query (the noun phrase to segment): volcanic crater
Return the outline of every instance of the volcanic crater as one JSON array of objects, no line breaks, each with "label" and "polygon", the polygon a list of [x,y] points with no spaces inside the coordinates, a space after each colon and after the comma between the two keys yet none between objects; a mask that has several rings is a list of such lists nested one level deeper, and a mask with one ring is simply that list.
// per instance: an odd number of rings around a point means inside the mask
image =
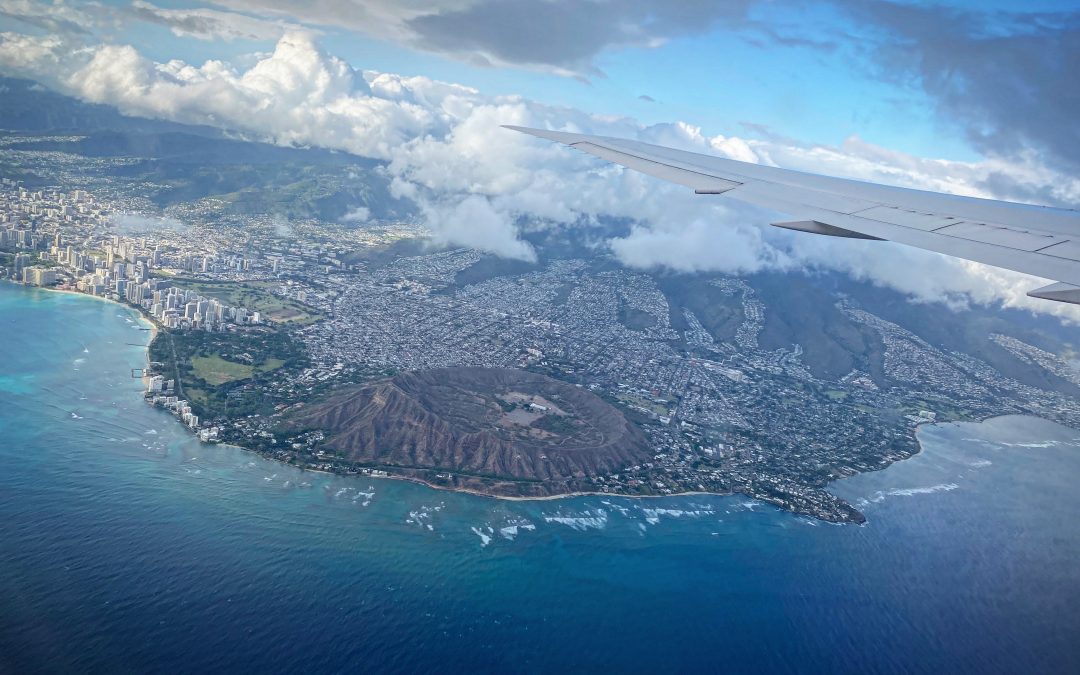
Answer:
[{"label": "volcanic crater", "polygon": [[652,455],[644,434],[616,408],[586,389],[536,373],[507,368],[453,367],[406,373],[341,392],[291,414],[289,427],[323,430],[327,435],[323,445],[358,465],[378,467],[404,476],[502,495],[541,496],[580,490],[583,480],[647,461]]}]

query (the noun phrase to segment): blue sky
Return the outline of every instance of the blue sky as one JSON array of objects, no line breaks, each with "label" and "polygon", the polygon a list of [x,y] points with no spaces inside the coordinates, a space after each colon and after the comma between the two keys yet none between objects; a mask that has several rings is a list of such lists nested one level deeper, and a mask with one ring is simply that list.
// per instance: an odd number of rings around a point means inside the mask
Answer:
[{"label": "blue sky", "polygon": [[[1024,304],[1023,283],[994,271],[975,271],[904,249],[881,247],[847,258],[834,256],[831,242],[803,240],[794,248],[784,233],[760,228],[765,216],[599,167],[588,158],[497,128],[508,123],[574,128],[690,147],[748,161],[924,189],[1060,206],[1080,203],[1080,98],[1071,64],[1080,63],[1080,8],[1063,3],[975,2],[945,6],[896,0],[499,0],[215,0],[214,4],[113,0],[104,5],[0,0],[0,73],[27,77],[87,101],[115,106],[127,114],[214,126],[281,145],[325,147],[383,161],[397,195],[415,201],[435,239],[525,259],[533,251],[520,235],[519,222],[585,224],[600,215],[633,220],[635,228],[611,250],[630,266],[744,272],[786,265],[821,266],[877,279],[925,299],[959,294]],[[363,82],[354,68],[418,77]],[[432,79],[471,86],[476,95],[432,83]],[[675,122],[701,127],[705,138],[688,133]],[[232,65],[199,67],[212,58]]]},{"label": "blue sky", "polygon": [[[754,4],[748,12],[749,25],[732,26],[720,21],[707,32],[667,38],[660,47],[615,46],[598,51],[593,63],[604,75],[589,75],[587,81],[539,69],[508,64],[478,67],[455,55],[438,54],[412,45],[372,37],[370,33],[312,22],[325,49],[360,68],[430,77],[473,86],[487,94],[517,94],[551,105],[564,105],[597,114],[634,117],[646,123],[685,121],[702,127],[709,134],[753,136],[756,132],[741,123],[763,125],[772,133],[809,143],[835,145],[853,135],[878,145],[924,157],[971,160],[980,156],[968,143],[962,128],[940,113],[933,98],[912,78],[892,78],[870,59],[864,47],[869,31],[830,3],[765,3]],[[245,54],[271,49],[273,41],[212,41],[178,37],[168,27],[130,21],[108,38],[131,44],[158,62],[178,58],[197,64],[209,58],[241,61]],[[970,1],[950,4],[950,8],[982,12],[993,20],[994,12],[1054,12],[1072,9],[1069,3],[1012,0]],[[833,44],[830,49],[770,42],[755,24],[784,35]],[[192,8],[198,4],[161,2],[161,8]],[[261,14],[245,6],[248,15]],[[121,8],[129,3],[111,2]]]},{"label": "blue sky", "polygon": [[1074,121],[1080,113],[1069,64],[1080,58],[1080,0],[966,0],[944,4],[906,0],[687,0],[377,0],[218,0],[209,3],[136,0],[106,0],[102,5],[0,0],[0,28],[21,33],[69,32],[74,41],[133,45],[141,54],[161,63],[177,59],[196,65],[217,58],[244,70],[273,48],[284,27],[313,31],[321,48],[357,68],[425,77],[472,86],[485,95],[519,95],[537,102],[603,116],[632,118],[646,124],[683,122],[700,127],[706,135],[791,139],[799,144],[837,146],[849,138],[919,157],[971,162],[990,156],[1019,157],[1026,152],[1044,153],[1056,170],[1080,167],[1080,138]]}]

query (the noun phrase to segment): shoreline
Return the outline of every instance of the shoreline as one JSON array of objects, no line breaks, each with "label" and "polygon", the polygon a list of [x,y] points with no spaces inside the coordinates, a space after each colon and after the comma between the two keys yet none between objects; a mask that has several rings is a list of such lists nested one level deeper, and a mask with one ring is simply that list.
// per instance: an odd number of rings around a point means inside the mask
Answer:
[{"label": "shoreline", "polygon": [[[350,474],[318,469],[303,468],[280,460],[265,456],[258,452],[233,443],[213,443],[220,447],[227,447],[254,454],[267,461],[286,466],[302,473],[314,473],[351,480],[363,478],[373,480],[392,480],[413,483],[438,491],[456,493],[497,500],[516,502],[549,501],[578,497],[594,496],[633,499],[657,499],[688,496],[732,496],[742,493],[695,491],[683,492],[666,495],[631,495],[606,492],[580,491],[532,497],[491,494],[468,488],[457,488],[437,485],[416,477],[395,474],[387,472],[383,475],[375,476],[363,474]],[[746,497],[784,512],[776,506],[749,496]]]},{"label": "shoreline", "polygon": [[[593,496],[632,499],[657,499],[692,496],[718,496],[722,497],[741,495],[756,502],[783,512],[815,518],[813,515],[781,508],[777,505],[737,491],[718,492],[702,491],[692,491],[680,492],[667,495],[631,495],[611,492],[579,491],[541,496],[515,496],[490,494],[467,488],[459,488],[437,485],[416,477],[388,473],[383,476],[363,476],[367,478],[399,480],[420,484],[435,490],[468,494],[479,497],[508,501],[550,501],[568,498]],[[828,491],[828,487],[840,481],[859,476],[881,472],[899,463],[916,457],[924,452],[923,443],[919,436],[919,431],[925,427],[942,427],[946,425],[981,424],[990,420],[1008,417],[1027,417],[1054,422],[1038,416],[1013,413],[1007,413],[975,419],[932,422],[918,425],[914,430],[914,436],[919,449],[907,457],[872,471],[863,471],[831,481],[820,489]],[[303,472],[312,472],[347,478],[360,478],[361,476],[314,469],[306,469],[290,465]],[[265,459],[283,464],[288,463],[266,457],[255,451],[232,444],[221,444],[257,454]]]},{"label": "shoreline", "polygon": [[[233,443],[208,443],[232,448],[257,455],[261,458],[305,472],[317,473],[350,479],[385,479],[407,481],[434,490],[467,494],[472,496],[505,501],[549,501],[579,497],[614,497],[628,499],[659,499],[663,498],[713,495],[722,497],[740,495],[757,503],[794,515],[804,516],[836,524],[847,524],[855,521],[833,521],[808,513],[787,509],[757,497],[736,491],[719,492],[699,491],[689,491],[663,495],[638,495],[593,491],[578,491],[539,496],[520,496],[492,494],[475,489],[438,485],[417,477],[392,473],[383,469],[385,475],[376,476],[303,468],[282,460],[267,456],[255,450]],[[21,287],[90,298],[115,304],[135,313],[140,321],[149,326],[150,339],[143,346],[146,361],[149,362],[149,346],[157,337],[162,328],[140,308],[111,298],[93,295],[68,288],[30,286],[11,280],[4,280]],[[924,427],[934,427],[949,424],[979,424],[991,419],[1013,416],[1042,418],[1032,415],[1007,413],[979,418],[941,422],[936,421],[918,425],[912,429],[917,450],[907,457],[872,471],[863,471],[831,481],[819,489],[828,492],[828,487],[840,481],[860,475],[880,472],[902,461],[918,456],[924,449],[918,432]],[[196,432],[180,422],[179,424],[190,436],[201,443]]]},{"label": "shoreline", "polygon": [[[512,502],[539,502],[584,497],[604,497],[636,500],[702,496],[733,497],[739,495],[758,504],[795,516],[803,516],[834,525],[850,525],[864,526],[870,521],[859,511],[864,518],[863,522],[829,520],[813,514],[784,508],[776,504],[745,493],[734,491],[721,492],[699,491],[688,491],[662,495],[638,495],[593,491],[579,491],[539,496],[517,496],[492,494],[469,488],[461,488],[434,484],[418,477],[391,473],[382,468],[384,475],[377,476],[330,471],[300,467],[285,461],[267,456],[255,450],[232,443],[213,443],[256,455],[264,460],[289,467],[303,473],[314,473],[351,480],[364,478],[370,480],[392,480],[413,483],[436,491],[466,494],[475,497]],[[858,476],[881,472],[899,463],[916,457],[924,451],[923,443],[918,433],[921,428],[963,424],[980,424],[993,419],[1008,417],[1028,417],[1053,422],[1037,416],[1012,413],[1007,413],[975,419],[922,423],[913,429],[918,450],[909,456],[878,469],[860,472],[839,478],[821,487],[826,493],[831,485]],[[842,499],[830,491],[835,498]]]},{"label": "shoreline", "polygon": [[[150,339],[144,347],[148,349],[150,344],[157,336],[161,329],[158,323],[147,316],[143,310],[128,303],[107,297],[94,295],[69,288],[61,288],[53,286],[35,286],[8,279],[2,281],[22,288],[70,295],[102,301],[126,308],[137,315],[139,320],[149,326],[148,331],[150,335]],[[149,359],[149,353],[146,358]]]}]

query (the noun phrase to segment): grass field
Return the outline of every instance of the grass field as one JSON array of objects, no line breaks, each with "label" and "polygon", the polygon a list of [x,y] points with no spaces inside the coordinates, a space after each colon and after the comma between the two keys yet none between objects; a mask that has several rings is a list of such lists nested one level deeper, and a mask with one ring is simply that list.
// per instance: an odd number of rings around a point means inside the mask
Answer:
[{"label": "grass field", "polygon": [[253,282],[247,283],[223,282],[217,283],[173,278],[172,283],[179,287],[189,289],[209,298],[216,299],[227,305],[244,307],[250,311],[258,311],[266,319],[279,323],[309,324],[322,317],[309,307],[295,300],[275,296],[270,290],[275,284],[268,282]]},{"label": "grass field", "polygon": [[666,416],[670,414],[669,406],[661,404],[632,393],[620,392],[615,395],[618,400],[624,404],[634,407],[646,409],[659,416]]},{"label": "grass field", "polygon": [[266,372],[274,370],[282,366],[284,362],[278,359],[267,359],[265,363],[259,366],[253,366],[226,360],[217,355],[208,357],[202,356],[193,356],[191,360],[194,375],[209,384],[215,386],[238,380],[249,379],[257,372]]}]

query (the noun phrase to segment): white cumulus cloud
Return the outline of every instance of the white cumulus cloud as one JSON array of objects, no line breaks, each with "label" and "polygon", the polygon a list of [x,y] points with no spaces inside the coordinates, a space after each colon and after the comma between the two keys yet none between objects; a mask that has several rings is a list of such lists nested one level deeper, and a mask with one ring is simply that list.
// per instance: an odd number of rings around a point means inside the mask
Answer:
[{"label": "white cumulus cloud", "polygon": [[246,136],[285,145],[332,148],[385,161],[394,196],[416,201],[437,241],[474,247],[522,260],[535,260],[536,252],[520,235],[519,224],[530,228],[587,226],[606,216],[632,223],[629,233],[606,243],[621,262],[639,268],[659,267],[691,272],[805,268],[839,270],[929,300],[996,302],[1057,313],[1074,311],[1060,304],[1029,300],[1023,293],[1039,284],[1038,280],[884,242],[852,242],[758,227],[784,217],[715,197],[693,196],[688,190],[606,164],[587,155],[500,128],[505,123],[625,137],[790,168],[971,195],[1080,203],[1080,180],[1045,167],[1034,155],[1010,162],[1001,159],[961,162],[914,157],[851,138],[839,146],[812,145],[775,137],[708,136],[699,128],[682,122],[645,126],[631,119],[594,116],[575,109],[549,106],[517,96],[488,96],[472,88],[419,77],[361,71],[321,49],[311,33],[291,32],[282,36],[272,53],[259,56],[247,69],[213,59],[200,65],[181,61],[153,62],[128,45],[84,45],[57,37],[8,33],[0,33],[0,71],[38,79],[84,100],[113,105],[128,114],[220,127]]},{"label": "white cumulus cloud", "polygon": [[471,195],[462,199],[434,204],[426,203],[422,204],[427,223],[433,233],[433,239],[438,243],[457,244],[493,252],[504,257],[532,261],[536,261],[536,254],[531,245],[519,239],[513,227],[509,222],[509,215],[497,210],[487,198],[477,195]]}]

